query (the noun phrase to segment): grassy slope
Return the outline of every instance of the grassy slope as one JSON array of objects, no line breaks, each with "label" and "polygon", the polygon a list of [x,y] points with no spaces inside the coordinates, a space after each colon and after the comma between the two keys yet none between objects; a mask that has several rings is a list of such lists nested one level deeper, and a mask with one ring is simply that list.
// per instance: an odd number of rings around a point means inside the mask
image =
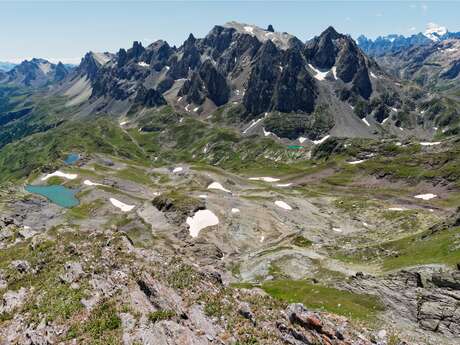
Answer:
[{"label": "grassy slope", "polygon": [[292,280],[278,280],[276,281],[270,281],[262,283],[262,289],[274,297],[283,301],[290,303],[302,303],[310,308],[321,309],[358,320],[369,321],[373,320],[378,312],[384,309],[376,297],[368,295],[362,295],[340,290],[333,288],[310,283],[306,281]]}]

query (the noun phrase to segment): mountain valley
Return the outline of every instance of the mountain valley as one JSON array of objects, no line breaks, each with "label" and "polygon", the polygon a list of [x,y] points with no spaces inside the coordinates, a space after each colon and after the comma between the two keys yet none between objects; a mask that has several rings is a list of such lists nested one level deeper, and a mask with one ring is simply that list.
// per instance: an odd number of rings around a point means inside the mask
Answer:
[{"label": "mountain valley", "polygon": [[376,344],[456,344],[460,335],[460,102],[458,91],[458,38],[451,36],[433,41],[414,37],[410,48],[371,51],[330,27],[306,43],[287,33],[236,22],[216,26],[203,38],[188,37],[179,48],[160,39],[145,47],[139,42],[117,52],[88,52],[76,67],[39,59],[24,62],[0,73],[0,320],[0,344]]}]

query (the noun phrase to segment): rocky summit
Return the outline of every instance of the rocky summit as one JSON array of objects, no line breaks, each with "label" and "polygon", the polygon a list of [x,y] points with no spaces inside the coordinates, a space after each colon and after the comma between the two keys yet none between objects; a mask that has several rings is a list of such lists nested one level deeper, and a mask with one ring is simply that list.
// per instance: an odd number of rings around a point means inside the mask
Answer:
[{"label": "rocky summit", "polygon": [[190,34],[179,47],[160,39],[148,45],[139,42],[112,52],[87,52],[76,67],[35,58],[0,72],[0,344],[44,345],[48,344],[263,345],[384,345],[459,344],[460,335],[460,101],[458,91],[458,38],[432,26],[430,37],[417,35],[409,42],[399,36],[370,40],[340,33],[331,26],[306,42],[268,23],[262,27],[235,21],[213,27],[203,38]]}]

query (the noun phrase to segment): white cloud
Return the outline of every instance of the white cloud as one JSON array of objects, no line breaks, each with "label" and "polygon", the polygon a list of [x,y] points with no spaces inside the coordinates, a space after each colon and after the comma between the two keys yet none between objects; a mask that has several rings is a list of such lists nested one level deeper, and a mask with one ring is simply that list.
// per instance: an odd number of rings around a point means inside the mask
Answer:
[{"label": "white cloud", "polygon": [[416,31],[416,27],[412,26],[413,27],[409,27],[408,30],[410,32],[415,32]]}]

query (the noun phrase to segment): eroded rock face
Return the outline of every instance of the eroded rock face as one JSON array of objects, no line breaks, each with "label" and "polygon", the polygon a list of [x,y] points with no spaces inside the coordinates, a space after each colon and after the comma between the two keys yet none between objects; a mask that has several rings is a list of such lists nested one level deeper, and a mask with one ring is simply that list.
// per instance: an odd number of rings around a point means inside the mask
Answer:
[{"label": "eroded rock face", "polygon": [[166,104],[166,100],[164,98],[161,93],[154,89],[146,89],[145,87],[141,86],[138,91],[137,93],[135,102],[139,104],[143,105],[147,107],[154,107],[161,106]]},{"label": "eroded rock face", "polygon": [[172,321],[162,321],[153,325],[153,328],[145,329],[140,332],[139,337],[143,344],[148,345],[207,345],[212,343],[204,336],[198,336],[192,331],[190,329]]},{"label": "eroded rock face", "polygon": [[64,266],[65,272],[60,277],[61,281],[65,282],[70,284],[78,281],[84,274],[84,272],[82,266],[79,262],[67,262]]},{"label": "eroded rock face", "polygon": [[426,266],[419,268],[415,268],[409,271],[403,271],[381,278],[363,275],[353,280],[349,286],[353,291],[370,292],[378,294],[391,312],[413,322],[423,329],[451,337],[460,337],[460,311],[458,307],[460,300],[460,271],[453,271],[434,266]]},{"label": "eroded rock face", "polygon": [[248,113],[253,115],[260,114],[271,109],[272,102],[275,86],[279,71],[277,68],[280,59],[279,52],[276,47],[271,41],[267,41],[260,49],[258,53],[249,78],[248,85],[243,101]]},{"label": "eroded rock face", "polygon": [[180,224],[184,222],[187,216],[191,216],[197,211],[205,208],[205,202],[201,199],[194,198],[177,192],[171,193],[165,193],[160,195],[156,197],[152,200],[152,204],[159,210],[163,212],[167,217],[167,218],[175,223]]},{"label": "eroded rock face", "polygon": [[369,345],[374,343],[361,336],[352,329],[343,318],[336,318],[334,322],[320,314],[309,310],[301,304],[292,304],[287,307],[285,312],[288,322],[278,322],[277,326],[282,338],[286,343],[295,345],[308,344],[356,344]]}]

